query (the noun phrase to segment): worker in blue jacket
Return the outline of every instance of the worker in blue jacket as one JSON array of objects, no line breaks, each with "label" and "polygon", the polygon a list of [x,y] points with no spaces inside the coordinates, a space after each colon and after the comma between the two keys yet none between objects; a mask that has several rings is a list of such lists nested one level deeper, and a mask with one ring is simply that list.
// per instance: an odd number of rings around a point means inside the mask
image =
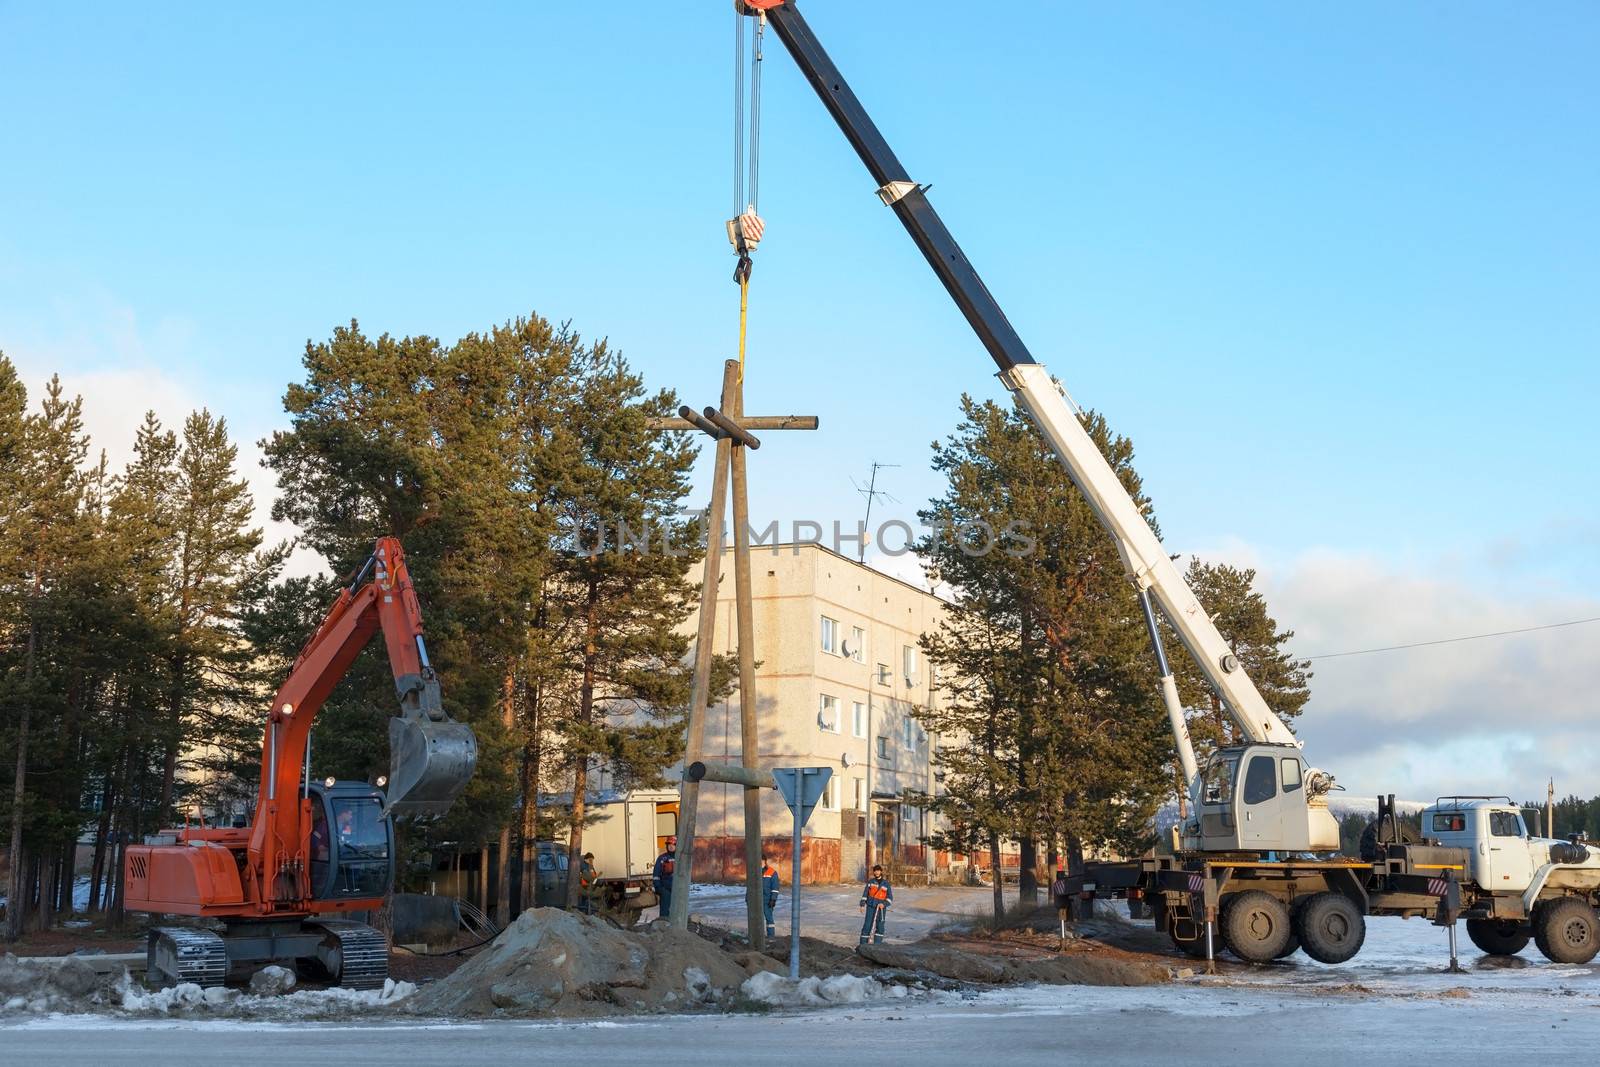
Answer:
[{"label": "worker in blue jacket", "polygon": [[871,877],[865,884],[860,900],[860,905],[864,918],[860,936],[860,944],[867,944],[870,936],[874,942],[881,944],[884,939],[884,926],[886,913],[893,902],[892,887],[883,874],[882,865],[873,865]]},{"label": "worker in blue jacket", "polygon": [[653,887],[660,903],[660,918],[664,920],[669,919],[671,908],[671,897],[676,855],[676,836],[668,836],[665,842],[665,849],[656,860],[652,872]]},{"label": "worker in blue jacket", "polygon": [[766,934],[769,938],[775,936],[775,924],[774,909],[779,897],[781,884],[778,872],[771,864],[768,857],[763,856],[761,875],[761,887]]}]

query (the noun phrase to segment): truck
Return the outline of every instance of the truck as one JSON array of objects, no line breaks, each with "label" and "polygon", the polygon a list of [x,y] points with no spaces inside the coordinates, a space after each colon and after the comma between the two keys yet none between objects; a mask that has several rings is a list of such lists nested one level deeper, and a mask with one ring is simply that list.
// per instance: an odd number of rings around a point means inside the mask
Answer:
[{"label": "truck", "polygon": [[[676,835],[680,797],[676,791],[639,789],[627,792],[602,792],[588,795],[582,848],[594,854],[602,909],[615,914],[624,925],[631,925],[643,911],[658,904],[652,880],[654,862],[666,846],[667,839]],[[558,840],[539,843],[536,897],[538,904],[560,906],[565,903],[568,872],[568,838],[564,835]],[[570,807],[571,795],[548,795],[541,800],[542,805]]]},{"label": "truck", "polygon": [[[1371,857],[1339,856],[1340,829],[1327,804],[1336,776],[1306,761],[1302,743],[1269,705],[1090,436],[1064,387],[1031,353],[929,200],[930,185],[912,178],[792,0],[736,0],[736,12],[757,22],[757,41],[770,26],[872,177],[877,198],[894,213],[993,361],[1000,379],[1035,426],[1116,546],[1142,611],[1188,804],[1171,852],[1106,871],[1089,891],[1135,894],[1182,950],[1213,958],[1219,925],[1224,945],[1240,958],[1260,963],[1300,949],[1330,964],[1350,959],[1363,944],[1367,915],[1429,916],[1452,931],[1463,914],[1482,939],[1511,945],[1527,926],[1548,956],[1568,961],[1593,958],[1596,896],[1588,874],[1596,853],[1583,844],[1495,837],[1496,808],[1454,807],[1424,813],[1461,819],[1461,830],[1433,831],[1421,841],[1406,841],[1390,804],[1379,814]],[[1235,727],[1238,742],[1211,753],[1202,767],[1189,735],[1185,711],[1165,649],[1158,612],[1195,663]],[[748,284],[750,241],[737,235],[760,235],[760,221],[742,214],[727,226],[741,260],[735,280]],[[1526,851],[1529,876],[1496,874],[1495,851]]]},{"label": "truck", "polygon": [[1583,965],[1600,953],[1596,914],[1600,904],[1600,851],[1578,837],[1566,841],[1529,835],[1520,809],[1506,797],[1442,797],[1421,810],[1419,834],[1402,827],[1392,796],[1379,799],[1378,815],[1364,837],[1361,855],[1293,856],[1150,854],[1131,862],[1091,863],[1068,887],[1085,898],[1126,898],[1134,918],[1151,918],[1181,952],[1208,960],[1224,949],[1241,960],[1258,963],[1288,957],[1298,950],[1323,963],[1344,963],[1363,947],[1367,917],[1425,918],[1444,927],[1464,918],[1469,939],[1486,955],[1513,956],[1533,941],[1549,961]]}]

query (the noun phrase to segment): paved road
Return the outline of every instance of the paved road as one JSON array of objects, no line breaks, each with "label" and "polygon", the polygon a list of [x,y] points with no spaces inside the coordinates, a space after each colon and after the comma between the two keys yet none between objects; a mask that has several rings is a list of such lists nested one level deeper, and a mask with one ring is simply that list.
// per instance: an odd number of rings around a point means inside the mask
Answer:
[{"label": "paved road", "polygon": [[1474,995],[1458,999],[1326,997],[1292,992],[1189,985],[1151,989],[1052,988],[1011,991],[965,1000],[950,996],[880,1008],[844,1008],[821,1013],[673,1018],[594,1025],[497,1023],[423,1026],[83,1020],[59,1017],[0,1027],[0,1065],[210,1064],[235,1067],[331,1064],[348,1067],[459,1063],[532,1064],[691,1062],[697,1067],[740,1067],[798,1056],[806,1064],[914,1063],[921,1067],[965,1067],[1000,1060],[1024,1064],[1066,1063],[1129,1064],[1188,1062],[1273,1065],[1310,1061],[1329,1064],[1505,1063],[1579,1061],[1600,1042],[1600,998],[1580,994],[1554,1000]]}]

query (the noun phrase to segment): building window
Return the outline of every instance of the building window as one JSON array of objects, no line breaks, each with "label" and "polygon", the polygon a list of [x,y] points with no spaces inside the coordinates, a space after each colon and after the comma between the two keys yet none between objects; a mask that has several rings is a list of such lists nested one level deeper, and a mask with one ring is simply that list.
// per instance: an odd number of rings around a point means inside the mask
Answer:
[{"label": "building window", "polygon": [[889,748],[889,737],[880,734],[876,739],[876,754],[878,759],[885,763],[892,764],[893,762]]},{"label": "building window", "polygon": [[819,707],[818,722],[821,729],[836,733],[840,732],[839,702],[837,698],[823,693],[819,699]]},{"label": "building window", "polygon": [[867,735],[867,707],[865,703],[856,700],[852,705],[853,736],[864,739]]},{"label": "building window", "polygon": [[865,784],[864,779],[858,777],[853,779],[853,790],[854,808],[857,810],[865,810]]},{"label": "building window", "polygon": [[837,648],[839,629],[838,621],[827,616],[821,616],[820,639],[820,647],[822,651],[831,654],[837,654]]},{"label": "building window", "polygon": [[917,649],[913,646],[907,645],[902,648],[902,659],[903,671],[907,685],[915,685],[917,681]]},{"label": "building window", "polygon": [[916,727],[915,722],[912,718],[907,717],[904,723],[904,743],[907,749],[914,749],[916,745],[915,738],[915,733]]},{"label": "building window", "polygon": [[865,631],[860,627],[853,627],[850,642],[850,658],[857,663],[864,663]]},{"label": "building window", "polygon": [[891,684],[892,675],[889,666],[886,664],[880,663],[876,665],[876,677],[879,684],[887,686]]},{"label": "building window", "polygon": [[821,799],[821,807],[828,811],[838,811],[838,793],[837,786],[838,778],[830,777],[824,787],[823,795]]}]

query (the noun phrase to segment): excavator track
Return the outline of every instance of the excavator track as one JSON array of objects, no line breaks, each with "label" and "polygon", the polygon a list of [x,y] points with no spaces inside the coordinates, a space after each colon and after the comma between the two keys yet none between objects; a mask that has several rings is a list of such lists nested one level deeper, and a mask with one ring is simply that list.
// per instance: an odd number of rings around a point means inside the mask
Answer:
[{"label": "excavator track", "polygon": [[317,953],[317,959],[332,980],[342,987],[357,989],[381,988],[388,976],[388,943],[383,934],[367,925],[349,920],[319,920],[305,925],[324,931],[325,935]]},{"label": "excavator track", "polygon": [[204,987],[223,986],[228,975],[229,963],[225,940],[215,933],[188,928],[158,927],[150,930],[147,951],[147,981],[160,988],[189,982]]}]

